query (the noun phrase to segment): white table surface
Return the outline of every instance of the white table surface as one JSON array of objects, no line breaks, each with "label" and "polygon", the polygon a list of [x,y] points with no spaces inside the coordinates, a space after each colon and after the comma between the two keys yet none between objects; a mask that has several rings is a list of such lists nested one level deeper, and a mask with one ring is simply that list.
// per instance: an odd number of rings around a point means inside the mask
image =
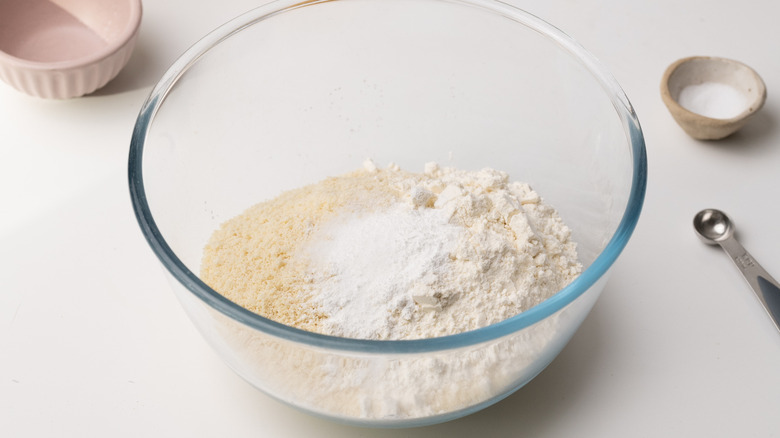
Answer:
[{"label": "white table surface", "polygon": [[[137,227],[129,200],[126,172],[129,138],[138,111],[154,82],[185,48],[216,26],[262,2],[245,0],[199,1],[147,1],[137,50],[128,65],[110,85],[89,96],[64,102],[29,98],[0,82],[0,371],[0,437],[45,436],[279,436],[369,437],[402,436],[765,437],[780,435],[780,336],[735,268],[722,252],[698,242],[690,223],[698,209],[713,206],[726,210],[736,222],[742,243],[773,274],[780,279],[780,175],[780,99],[780,56],[778,52],[780,3],[769,0],[721,1],[654,0],[508,1],[558,26],[583,44],[613,72],[636,108],[646,136],[649,161],[648,191],[642,217],[599,302],[565,350],[541,375],[509,398],[479,413],[445,424],[401,431],[354,428],[307,416],[266,397],[231,372],[200,337],[175,300],[161,268]],[[663,107],[658,88],[663,69],[676,59],[694,54],[734,58],[749,64],[762,75],[770,95],[764,109],[736,136],[717,142],[698,142],[686,136]]]}]

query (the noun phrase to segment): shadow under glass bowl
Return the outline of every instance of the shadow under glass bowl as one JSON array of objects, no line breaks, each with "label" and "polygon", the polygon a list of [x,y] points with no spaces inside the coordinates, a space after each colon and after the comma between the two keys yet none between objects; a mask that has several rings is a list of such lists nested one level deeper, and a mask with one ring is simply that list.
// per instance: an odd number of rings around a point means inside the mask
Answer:
[{"label": "shadow under glass bowl", "polygon": [[[351,424],[379,427],[411,427],[446,421],[477,411],[509,395],[542,371],[560,352],[582,322],[603,289],[610,269],[632,234],[643,203],[647,168],[643,135],[631,105],[614,79],[590,54],[556,28],[523,11],[493,0],[352,0],[318,1],[279,0],[241,15],[203,38],[177,60],[152,91],[137,119],[130,147],[129,180],[132,203],[143,234],[169,274],[175,294],[198,329],[234,372],[265,393],[308,413]],[[428,161],[469,170],[491,167],[508,172],[513,180],[529,182],[560,214],[571,230],[585,269],[582,275],[547,301],[500,323],[452,336],[408,341],[367,341],[319,335],[276,323],[230,302],[197,277],[204,245],[217,226],[254,204],[288,190],[356,169],[367,158],[417,171]]]}]

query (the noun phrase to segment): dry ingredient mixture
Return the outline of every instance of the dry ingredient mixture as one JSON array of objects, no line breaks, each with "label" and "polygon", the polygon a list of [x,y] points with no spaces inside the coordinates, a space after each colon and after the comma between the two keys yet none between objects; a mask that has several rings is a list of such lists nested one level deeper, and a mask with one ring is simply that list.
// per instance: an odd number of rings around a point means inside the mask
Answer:
[{"label": "dry ingredient mixture", "polygon": [[337,336],[364,339],[416,339],[448,335],[471,330],[505,320],[545,300],[573,280],[582,270],[570,232],[555,210],[524,182],[510,182],[506,173],[491,169],[467,171],[427,163],[422,173],[407,172],[392,164],[382,169],[368,159],[362,169],[287,192],[274,199],[256,205],[222,225],[212,236],[204,251],[201,272],[203,280],[227,298],[252,311],[276,321],[310,331]]}]

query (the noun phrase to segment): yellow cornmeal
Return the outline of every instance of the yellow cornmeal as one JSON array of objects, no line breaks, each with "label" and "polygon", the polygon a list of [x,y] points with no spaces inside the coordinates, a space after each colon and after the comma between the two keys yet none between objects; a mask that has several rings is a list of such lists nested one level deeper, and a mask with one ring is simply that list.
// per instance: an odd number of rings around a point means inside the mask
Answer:
[{"label": "yellow cornmeal", "polygon": [[201,266],[201,278],[211,287],[230,300],[253,312],[281,323],[316,332],[318,323],[324,316],[305,304],[310,297],[305,294],[305,276],[301,274],[302,268],[295,258],[296,252],[316,228],[334,215],[346,211],[374,210],[398,201],[403,191],[398,182],[420,179],[419,175],[396,170],[390,171],[378,169],[372,172],[362,170],[336,177],[332,177],[315,184],[288,191],[271,200],[257,204],[238,216],[224,223],[211,237],[205,248]]}]

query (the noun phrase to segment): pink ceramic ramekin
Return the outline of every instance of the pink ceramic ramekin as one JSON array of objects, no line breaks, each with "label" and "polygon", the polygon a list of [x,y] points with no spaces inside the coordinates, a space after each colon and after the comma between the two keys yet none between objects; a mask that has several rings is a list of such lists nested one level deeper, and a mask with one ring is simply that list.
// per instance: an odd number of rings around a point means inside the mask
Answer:
[{"label": "pink ceramic ramekin", "polygon": [[30,95],[44,98],[63,99],[81,96],[93,92],[113,79],[127,63],[134,48],[142,16],[141,0],[2,0],[0,4],[0,78],[15,88]]}]

